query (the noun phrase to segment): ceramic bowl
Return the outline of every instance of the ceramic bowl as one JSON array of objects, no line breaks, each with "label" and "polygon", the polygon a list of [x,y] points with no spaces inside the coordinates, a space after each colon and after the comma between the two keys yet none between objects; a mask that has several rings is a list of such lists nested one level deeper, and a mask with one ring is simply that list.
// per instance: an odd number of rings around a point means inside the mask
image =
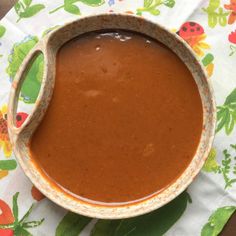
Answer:
[{"label": "ceramic bowl", "polygon": [[[202,67],[194,55],[190,47],[177,35],[171,32],[159,25],[143,18],[124,14],[105,14],[81,18],[65,25],[57,29],[42,39],[32,50],[26,58],[20,68],[12,84],[10,95],[8,113],[8,126],[10,139],[14,150],[15,155],[23,170],[36,187],[46,196],[54,202],[70,211],[91,217],[110,219],[124,218],[131,217],[143,214],[159,208],[172,200],[188,187],[202,167],[209,153],[213,141],[216,118],[216,111],[213,93],[207,77]],[[203,106],[203,126],[202,133],[199,145],[195,155],[189,165],[179,178],[162,191],[149,197],[144,200],[135,202],[131,204],[117,204],[109,205],[95,204],[75,197],[69,194],[65,191],[56,187],[45,174],[44,175],[30,157],[28,146],[30,138],[42,119],[46,111],[52,95],[55,81],[56,55],[58,50],[64,43],[73,38],[84,33],[102,29],[120,29],[129,30],[142,33],[151,37],[163,43],[177,54],[187,66],[191,72],[197,84],[200,94]],[[27,118],[25,122],[20,128],[16,128],[15,119],[20,89],[24,80],[24,76],[32,60],[42,52],[44,56],[44,71],[41,89],[35,106],[32,112]]]}]

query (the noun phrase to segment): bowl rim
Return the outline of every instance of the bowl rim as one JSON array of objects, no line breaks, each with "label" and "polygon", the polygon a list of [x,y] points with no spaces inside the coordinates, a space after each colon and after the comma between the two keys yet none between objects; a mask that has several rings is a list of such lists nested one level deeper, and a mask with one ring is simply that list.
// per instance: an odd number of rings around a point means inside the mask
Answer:
[{"label": "bowl rim", "polygon": [[[13,82],[10,95],[8,114],[8,128],[10,140],[13,146],[13,150],[17,159],[25,174],[42,193],[48,198],[60,206],[68,210],[85,216],[106,219],[117,219],[133,217],[147,213],[157,209],[168,203],[184,191],[189,185],[200,171],[211,149],[215,133],[216,119],[216,107],[214,95],[211,83],[206,74],[204,69],[188,44],[180,37],[163,26],[148,19],[137,16],[124,13],[102,13],[78,18],[63,25],[55,30],[47,36],[36,46],[31,54],[25,61],[17,74],[16,82]],[[179,181],[187,171],[197,155],[197,152],[188,166],[180,176],[162,191],[158,192],[153,196],[148,196],[145,200],[123,205],[98,205],[91,203],[82,201],[60,190],[54,186],[52,186],[50,181],[39,169],[34,163],[23,156],[27,151],[28,144],[25,138],[21,136],[21,133],[28,128],[27,120],[33,120],[38,117],[29,115],[29,116],[20,130],[15,128],[13,119],[15,112],[13,108],[17,100],[13,97],[17,95],[16,88],[22,84],[17,78],[20,80],[21,75],[25,73],[27,64],[29,64],[31,59],[36,56],[42,51],[42,47],[49,51],[50,55],[50,50],[47,46],[55,34],[61,30],[78,23],[82,21],[102,19],[103,18],[107,20],[112,17],[116,18],[125,18],[132,21],[142,22],[155,28],[165,32],[177,42],[180,48],[182,44],[184,50],[188,53],[195,64],[196,68],[195,69],[200,72],[203,77],[204,83],[208,90],[206,91],[211,110],[207,113],[210,120],[208,121],[209,129],[207,135],[208,142],[204,144],[204,151],[192,170],[191,175],[190,172],[187,180],[185,177],[184,181]],[[55,58],[48,57],[45,62],[46,66],[48,66],[50,60],[55,60]],[[201,100],[204,106],[204,102],[201,95]],[[34,169],[29,169],[29,162],[30,166]],[[42,95],[40,90],[39,98]],[[199,144],[201,144],[202,138]],[[205,117],[206,113],[203,114]],[[36,174],[32,172],[37,172]]]}]

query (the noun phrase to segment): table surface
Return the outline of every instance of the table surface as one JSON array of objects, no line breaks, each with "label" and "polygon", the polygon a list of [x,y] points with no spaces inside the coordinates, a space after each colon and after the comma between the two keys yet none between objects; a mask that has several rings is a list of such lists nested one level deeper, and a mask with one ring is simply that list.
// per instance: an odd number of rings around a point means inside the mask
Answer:
[{"label": "table surface", "polygon": [[[221,236],[235,236],[236,234],[236,212],[231,218],[225,227],[223,231],[220,235]],[[16,1],[17,0],[0,0],[0,19],[5,16],[5,15],[12,7]]]}]

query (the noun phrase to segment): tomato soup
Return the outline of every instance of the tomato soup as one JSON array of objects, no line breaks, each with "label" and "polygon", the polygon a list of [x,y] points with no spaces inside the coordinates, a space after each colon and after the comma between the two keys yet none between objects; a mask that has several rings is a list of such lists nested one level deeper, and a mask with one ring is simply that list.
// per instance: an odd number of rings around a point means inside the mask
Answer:
[{"label": "tomato soup", "polygon": [[94,32],[83,35],[68,42],[61,47],[57,55],[56,73],[54,93],[47,112],[43,120],[35,132],[31,140],[30,147],[32,158],[49,177],[53,183],[70,193],[84,199],[107,203],[122,203],[143,199],[164,189],[179,177],[188,166],[196,152],[201,136],[203,121],[203,110],[201,100],[197,86],[190,72],[183,62],[169,49],[160,43],[143,35],[124,31],[110,31],[106,32]]}]

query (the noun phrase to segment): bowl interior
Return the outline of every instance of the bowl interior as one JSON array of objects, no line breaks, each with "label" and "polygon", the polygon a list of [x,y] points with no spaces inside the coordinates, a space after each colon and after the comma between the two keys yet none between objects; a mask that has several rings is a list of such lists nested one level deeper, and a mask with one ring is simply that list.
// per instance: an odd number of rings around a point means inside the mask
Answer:
[{"label": "bowl interior", "polygon": [[[215,105],[212,90],[203,69],[187,44],[175,34],[172,33],[157,24],[136,16],[117,14],[106,14],[82,18],[66,25],[54,31],[40,42],[40,51],[44,52],[45,62],[45,66],[49,73],[44,73],[43,83],[36,106],[29,124],[25,126],[19,134],[17,134],[17,138],[13,137],[13,132],[10,132],[10,138],[13,144],[15,154],[21,166],[26,174],[37,188],[50,199],[61,206],[71,211],[87,216],[99,218],[109,218],[113,219],[131,217],[146,213],[162,206],[173,199],[186,189],[200,170],[210,150],[214,136],[215,124]],[[64,43],[73,38],[87,32],[96,31],[102,29],[120,29],[138,32],[153,38],[165,45],[175,52],[186,65],[192,74],[198,87],[202,102],[203,108],[203,128],[200,142],[196,153],[188,167],[177,180],[162,191],[140,202],[129,204],[96,205],[95,203],[81,200],[56,187],[50,180],[30,158],[29,153],[28,144],[32,134],[39,124],[49,104],[54,84],[56,62],[55,58],[58,50]]]}]

